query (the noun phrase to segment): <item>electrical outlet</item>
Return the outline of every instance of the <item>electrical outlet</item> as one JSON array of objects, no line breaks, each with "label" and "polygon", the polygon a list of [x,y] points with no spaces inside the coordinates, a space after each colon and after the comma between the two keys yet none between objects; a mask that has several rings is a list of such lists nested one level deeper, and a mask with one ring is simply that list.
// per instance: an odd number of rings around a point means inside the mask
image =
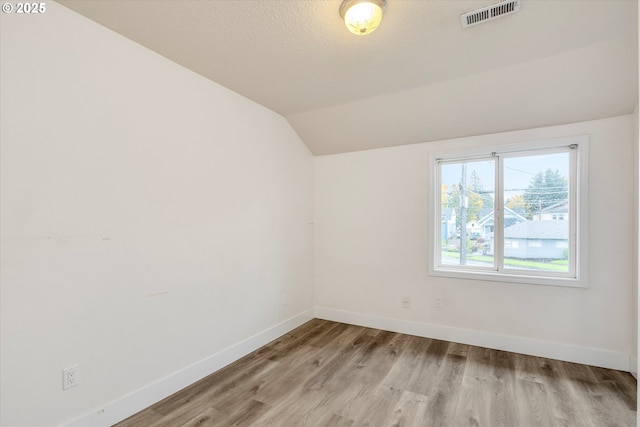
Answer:
[{"label": "electrical outlet", "polygon": [[434,305],[437,308],[443,308],[444,306],[444,297],[440,296],[436,297]]},{"label": "electrical outlet", "polygon": [[73,366],[62,370],[63,386],[63,391],[73,387],[77,386],[79,383],[78,369],[78,365]]},{"label": "electrical outlet", "polygon": [[402,308],[407,309],[411,308],[410,307],[410,297],[406,296],[403,296],[402,299]]}]

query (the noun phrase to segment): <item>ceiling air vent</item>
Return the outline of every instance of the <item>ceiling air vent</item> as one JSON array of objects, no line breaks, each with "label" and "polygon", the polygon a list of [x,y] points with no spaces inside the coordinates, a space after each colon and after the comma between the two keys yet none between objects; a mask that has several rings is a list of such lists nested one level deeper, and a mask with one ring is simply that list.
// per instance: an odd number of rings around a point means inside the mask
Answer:
[{"label": "ceiling air vent", "polygon": [[520,11],[520,0],[507,0],[478,10],[466,13],[461,15],[462,27],[464,28],[514,13]]}]

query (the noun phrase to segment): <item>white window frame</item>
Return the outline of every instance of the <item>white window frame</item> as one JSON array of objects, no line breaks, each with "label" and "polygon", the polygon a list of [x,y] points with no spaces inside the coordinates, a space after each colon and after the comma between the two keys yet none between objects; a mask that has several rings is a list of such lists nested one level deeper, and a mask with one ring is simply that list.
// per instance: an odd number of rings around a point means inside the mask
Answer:
[{"label": "white window frame", "polygon": [[[430,179],[429,204],[429,230],[428,239],[429,247],[428,272],[430,276],[477,280],[558,286],[588,287],[588,135],[575,136],[508,144],[473,146],[433,152],[429,153],[429,175]],[[570,225],[570,243],[572,254],[569,273],[562,273],[518,270],[514,269],[445,265],[440,261],[441,249],[440,232],[441,223],[435,219],[440,218],[440,163],[448,161],[481,160],[498,155],[496,165],[497,185],[495,189],[495,202],[497,218],[501,215],[503,181],[502,174],[504,158],[525,155],[540,151],[551,152],[555,149],[562,149],[573,146],[569,184],[570,210],[568,214]],[[502,228],[495,226],[495,250],[500,254],[498,262],[502,260]]]}]

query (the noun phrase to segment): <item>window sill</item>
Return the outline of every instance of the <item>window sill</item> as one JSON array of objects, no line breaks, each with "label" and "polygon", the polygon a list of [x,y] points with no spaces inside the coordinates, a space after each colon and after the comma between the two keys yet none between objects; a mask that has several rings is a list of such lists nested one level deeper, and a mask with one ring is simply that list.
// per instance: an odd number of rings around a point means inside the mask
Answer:
[{"label": "window sill", "polygon": [[447,268],[448,269],[429,269],[429,276],[460,279],[499,282],[538,285],[585,288],[589,288],[586,280],[573,277],[555,277],[521,274],[499,273],[492,271],[466,271]]}]

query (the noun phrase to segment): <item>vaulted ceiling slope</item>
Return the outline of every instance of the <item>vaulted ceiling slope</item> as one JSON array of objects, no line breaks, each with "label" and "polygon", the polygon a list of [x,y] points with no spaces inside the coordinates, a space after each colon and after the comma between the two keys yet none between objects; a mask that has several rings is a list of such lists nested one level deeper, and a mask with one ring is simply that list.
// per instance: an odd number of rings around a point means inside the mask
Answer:
[{"label": "vaulted ceiling slope", "polygon": [[58,0],[61,4],[204,76],[283,115],[315,155],[322,155],[589,120],[631,113],[638,102],[638,2],[634,0],[522,0],[519,13],[463,29],[459,15],[495,3],[491,0],[456,1],[416,0],[389,0],[381,26],[369,36],[357,37],[348,32],[338,14],[340,0],[270,0],[192,1],[176,0],[114,1]]}]

